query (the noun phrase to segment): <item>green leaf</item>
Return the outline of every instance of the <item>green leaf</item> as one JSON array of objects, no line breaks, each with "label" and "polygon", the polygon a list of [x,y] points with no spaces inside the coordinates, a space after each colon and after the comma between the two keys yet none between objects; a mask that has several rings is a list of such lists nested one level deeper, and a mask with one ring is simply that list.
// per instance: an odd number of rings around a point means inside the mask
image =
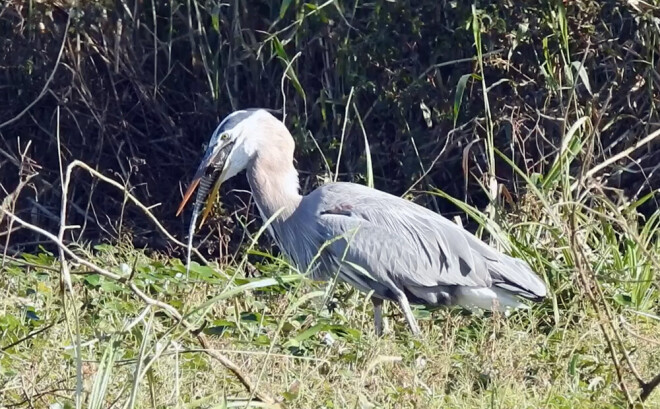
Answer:
[{"label": "green leaf", "polygon": [[220,7],[221,6],[217,5],[213,8],[211,15],[212,22],[212,26],[216,32],[220,33],[220,21],[219,19]]},{"label": "green leaf", "polygon": [[37,255],[35,255],[24,253],[21,255],[24,260],[36,265],[45,266],[51,266],[54,262],[54,258],[44,253],[40,253]]},{"label": "green leaf", "polygon": [[492,237],[508,250],[512,249],[509,237],[502,229],[499,225],[492,220],[488,218],[488,216],[476,208],[460,200],[455,198],[443,191],[436,188],[434,191],[429,191],[430,194],[441,197],[449,201],[466,213],[471,218],[488,231]]},{"label": "green leaf", "polygon": [[123,287],[115,283],[114,281],[106,279],[102,279],[100,284],[100,288],[108,292],[121,292],[125,289]]},{"label": "green leaf", "polygon": [[10,329],[17,328],[22,325],[21,324],[20,320],[19,320],[14,316],[10,314],[6,314],[2,316],[0,316],[0,328],[5,329]]},{"label": "green leaf", "polygon": [[115,247],[111,246],[113,245],[105,244],[98,244],[92,247],[94,248],[94,249],[101,252],[106,252],[111,254],[115,252]]},{"label": "green leaf", "polygon": [[582,132],[580,132],[589,118],[585,116],[578,118],[569,129],[562,140],[562,148],[553,165],[546,175],[542,187],[546,192],[554,182],[557,181],[559,176],[568,172],[570,165],[579,153],[587,139],[588,138],[581,138]]},{"label": "green leaf", "polygon": [[268,287],[278,286],[282,283],[290,283],[298,281],[304,277],[300,274],[293,274],[291,275],[281,276],[277,278],[269,278],[254,280],[242,285],[237,286],[221,293],[213,297],[200,305],[185,316],[185,318],[196,312],[208,307],[221,300],[228,299],[232,297],[246,292],[252,290]]},{"label": "green leaf", "polygon": [[280,40],[276,37],[274,37],[273,40],[273,46],[276,53],[280,58],[287,62],[288,62],[288,57],[283,47],[283,45]]},{"label": "green leaf", "polygon": [[593,95],[590,84],[588,76],[586,69],[582,64],[580,61],[573,61],[571,65],[574,67],[577,72],[580,79],[584,85],[586,89],[590,95]]},{"label": "green leaf", "polygon": [[454,113],[454,117],[453,126],[456,127],[457,122],[461,104],[462,104],[462,100],[467,83],[468,79],[473,76],[471,74],[466,74],[461,76],[457,84],[456,88],[456,92],[454,100],[454,107],[453,111]]},{"label": "green leaf", "polygon": [[577,353],[572,356],[570,363],[569,361],[568,373],[573,376],[576,375],[577,362],[578,362],[580,356],[581,355]]},{"label": "green leaf", "polygon": [[282,19],[285,15],[285,14],[291,3],[291,0],[283,0],[281,4],[280,10],[279,13],[279,18]]},{"label": "green leaf", "polygon": [[290,65],[290,60],[287,55],[284,49],[283,45],[277,37],[274,37],[272,42],[276,53],[280,59],[285,69],[285,74],[292,83],[294,87],[299,94],[303,99],[307,99],[304,91],[293,68]]},{"label": "green leaf", "polygon": [[271,338],[264,334],[261,334],[252,339],[252,344],[254,345],[265,346],[269,346],[271,342]]},{"label": "green leaf", "polygon": [[214,320],[212,324],[213,326],[204,329],[203,332],[208,335],[221,335],[228,329],[237,327],[235,323],[227,320]]},{"label": "green leaf", "polygon": [[192,262],[190,268],[191,276],[195,276],[199,279],[206,279],[213,278],[215,274],[215,270],[209,266],[201,265],[195,262]]},{"label": "green leaf", "polygon": [[651,191],[647,194],[643,196],[639,199],[633,203],[628,206],[628,209],[635,209],[643,204],[660,192],[660,189],[656,189]]},{"label": "green leaf", "polygon": [[340,337],[345,338],[350,338],[355,340],[359,339],[362,334],[360,330],[339,325],[332,325],[327,330],[331,332]]},{"label": "green leaf", "polygon": [[373,281],[377,281],[366,269],[361,266],[357,264],[347,260],[343,260],[344,264],[345,263],[355,270],[359,273]]},{"label": "green leaf", "polygon": [[294,340],[299,343],[310,338],[315,335],[321,331],[326,331],[329,329],[330,325],[326,323],[320,323],[311,327],[297,335]]},{"label": "green leaf", "polygon": [[618,294],[617,294],[613,297],[615,301],[619,304],[623,306],[630,307],[632,304],[632,297],[628,294],[624,294],[620,293]]},{"label": "green leaf", "polygon": [[241,321],[253,322],[257,322],[261,321],[262,316],[260,313],[254,312],[242,312],[240,315]]},{"label": "green leaf", "polygon": [[85,282],[86,282],[90,285],[96,287],[100,285],[101,278],[100,280],[100,275],[96,274],[85,275]]}]

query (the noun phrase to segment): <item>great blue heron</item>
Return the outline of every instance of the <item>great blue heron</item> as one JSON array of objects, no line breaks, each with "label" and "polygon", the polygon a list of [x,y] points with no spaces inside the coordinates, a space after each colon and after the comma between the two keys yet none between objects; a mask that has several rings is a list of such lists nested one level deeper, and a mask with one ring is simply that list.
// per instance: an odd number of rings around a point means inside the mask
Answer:
[{"label": "great blue heron", "polygon": [[281,249],[301,271],[312,271],[312,278],[327,280],[334,276],[372,295],[376,334],[382,334],[382,300],[393,300],[399,305],[412,332],[416,335],[420,332],[409,303],[429,306],[458,305],[471,309],[506,310],[510,308],[527,307],[518,297],[540,302],[546,295],[546,287],[525,262],[496,251],[465,230],[438,214],[405,199],[361,185],[343,182],[326,184],[304,196],[300,195],[298,174],[293,164],[294,140],[284,124],[263,108],[235,111],[225,118],[213,133],[209,145],[178,210],[179,215],[199,184],[189,233],[192,237],[200,207],[206,202],[203,218],[208,215],[221,183],[245,170],[256,205],[264,221],[271,221],[268,230]]}]

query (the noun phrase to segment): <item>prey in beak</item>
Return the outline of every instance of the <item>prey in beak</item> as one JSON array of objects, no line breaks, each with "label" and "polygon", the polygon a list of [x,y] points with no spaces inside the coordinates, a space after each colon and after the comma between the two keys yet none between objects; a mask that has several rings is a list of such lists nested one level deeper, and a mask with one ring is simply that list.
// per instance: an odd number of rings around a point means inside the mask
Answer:
[{"label": "prey in beak", "polygon": [[233,142],[213,147],[209,147],[202,160],[177,210],[176,216],[179,216],[197,188],[199,187],[193,207],[193,214],[191,224],[191,230],[194,232],[196,221],[203,204],[204,206],[200,228],[210,213],[214,202],[218,195],[221,184],[225,180],[227,165],[227,160],[233,146]]},{"label": "prey in beak", "polygon": [[235,142],[230,142],[224,143],[224,137],[223,142],[219,141],[208,148],[178,208],[176,215],[180,215],[184,207],[189,201],[197,188],[197,192],[193,207],[193,211],[189,227],[187,249],[186,274],[188,277],[190,266],[192,243],[197,221],[202,205],[204,206],[200,227],[208,216],[219,193],[220,187],[226,177],[228,165],[228,158]]}]

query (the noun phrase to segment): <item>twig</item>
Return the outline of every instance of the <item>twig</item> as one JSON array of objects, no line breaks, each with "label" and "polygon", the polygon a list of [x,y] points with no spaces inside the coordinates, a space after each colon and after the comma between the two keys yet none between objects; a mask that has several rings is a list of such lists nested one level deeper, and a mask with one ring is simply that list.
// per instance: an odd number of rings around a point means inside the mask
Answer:
[{"label": "twig", "polygon": [[[607,348],[614,366],[621,391],[623,392],[629,405],[633,404],[633,398],[625,383],[624,375],[622,366],[617,354],[615,344],[608,329],[608,324],[612,331],[616,332],[611,320],[607,304],[600,289],[599,284],[592,269],[588,268],[588,258],[583,249],[584,243],[580,240],[577,225],[577,206],[573,206],[570,215],[569,223],[566,227],[567,232],[570,242],[570,248],[581,285],[596,313],[598,318],[597,322],[608,348]],[[604,304],[606,313],[603,315],[601,305]],[[586,174],[580,178],[580,182],[585,181]],[[596,295],[594,291],[592,287],[596,287]]]},{"label": "twig", "polygon": [[[76,160],[67,166],[65,182],[69,183],[71,173],[75,167],[83,168],[93,176],[115,187],[123,192],[130,201],[144,212],[147,216],[156,226],[161,233],[168,239],[174,243],[182,247],[186,247],[186,244],[178,240],[167,231],[150,210],[150,208],[141,203],[138,199],[125,189],[125,186],[103,175],[82,161]],[[198,249],[194,248],[193,249],[194,254],[201,259],[205,264],[209,264],[205,257],[200,253]]]},{"label": "twig", "polygon": [[[591,177],[606,167],[625,157],[629,156],[631,153],[650,142],[654,139],[660,136],[660,129],[658,129],[636,143],[632,146],[609,158],[600,164],[595,166],[586,173],[584,178],[585,180]],[[571,190],[574,190],[577,186],[578,180],[571,185]]]},{"label": "twig", "polygon": [[632,327],[621,315],[619,318],[621,326],[628,334],[649,344],[655,345],[659,347],[660,347],[660,343],[656,340],[645,337],[633,331]]},{"label": "twig", "polygon": [[[73,169],[80,166],[92,175],[122,191],[128,199],[145,213],[168,239],[181,246],[186,246],[176,239],[165,229],[151,212],[149,208],[145,206],[136,198],[126,190],[125,186],[101,174],[83,162],[76,160],[67,166],[65,177],[62,186],[62,203],[60,227],[60,234],[64,232],[65,224],[67,191]],[[79,263],[86,266],[100,275],[121,282],[127,282],[124,278],[99,267],[76,255],[63,244],[63,237],[55,237],[46,231],[21,220],[19,222],[25,227],[38,231],[56,243],[61,250]],[[209,350],[208,354],[219,361],[224,366],[231,371],[248,390],[261,401],[274,404],[276,403],[270,396],[255,390],[252,384],[242,372],[239,367],[223,355]],[[168,304],[151,298],[144,293],[132,282],[128,282],[129,288],[148,305],[156,306],[166,311],[174,318],[185,326],[188,331],[194,331],[193,327],[183,319],[181,315],[175,308]],[[204,349],[210,349],[207,339],[201,332],[195,335]],[[193,249],[198,257],[208,264],[206,260],[197,249]],[[19,221],[18,217],[12,216]]]},{"label": "twig", "polygon": [[64,318],[62,318],[53,322],[30,333],[23,337],[7,345],[0,347],[0,351],[4,351],[17,345],[25,341],[34,337],[39,334],[64,321]]},{"label": "twig", "polygon": [[65,46],[71,19],[71,14],[69,12],[65,28],[63,32],[63,37],[59,52],[53,69],[44,86],[38,96],[26,107],[18,114],[12,118],[0,124],[0,129],[9,125],[17,121],[24,115],[45,96],[54,77],[60,64],[61,59]]},{"label": "twig", "polygon": [[[60,135],[60,110],[58,105],[57,110],[57,127],[56,131],[59,169],[62,194],[61,195],[60,222],[59,232],[57,237],[59,242],[63,243],[64,235],[66,228],[66,215],[69,180],[69,176],[68,172],[66,182],[64,179]],[[73,288],[70,273],[63,248],[59,247],[60,263],[60,269],[61,273],[60,280],[60,284],[63,291],[66,289],[71,293],[73,293]]]},{"label": "twig", "polygon": [[55,235],[37,226],[25,221],[6,209],[0,209],[1,212],[17,223],[26,228],[42,235],[47,238],[63,250],[63,252],[77,263],[83,265],[98,274],[110,279],[118,281],[122,281],[123,277],[97,266],[94,264],[80,257],[63,244]]},{"label": "twig", "polygon": [[[19,181],[17,186],[12,193],[8,194],[0,203],[0,212],[4,210],[14,209],[15,204],[22,190],[37,173],[34,168],[34,164],[27,155],[27,152],[32,144],[30,140],[26,145],[24,149],[20,154],[19,171]],[[13,227],[13,222],[9,222],[7,227],[5,244],[3,249],[2,260],[0,267],[4,267],[7,256],[11,234],[15,230]],[[2,222],[4,214],[0,213],[0,223]],[[20,151],[20,140],[19,142],[19,153]]]},{"label": "twig", "polygon": [[342,131],[337,159],[335,169],[334,182],[336,182],[339,174],[339,169],[344,142],[349,113],[350,107],[354,92],[354,87],[351,87],[348,98],[344,114],[343,122]]},{"label": "twig", "polygon": [[[595,310],[598,317],[598,324],[604,337],[616,371],[621,390],[625,394],[629,407],[634,407],[635,402],[625,383],[622,364],[617,356],[616,349],[622,354],[629,370],[635,378],[642,391],[637,400],[643,403],[651,393],[660,383],[660,373],[649,382],[644,381],[629,355],[620,334],[615,325],[615,320],[609,305],[592,269],[588,267],[588,258],[583,249],[587,245],[578,237],[579,233],[576,226],[577,215],[574,207],[570,220],[569,233],[571,248],[580,280],[588,298]],[[586,179],[608,165],[628,155],[641,146],[649,142],[660,134],[660,128],[631,147],[607,160],[583,174],[579,178],[571,187],[571,190],[579,186],[583,186]],[[623,220],[623,226],[627,225]],[[650,260],[654,260],[651,255]]]},{"label": "twig", "polygon": [[[30,401],[30,399],[38,399],[42,397],[50,394],[54,394],[57,392],[67,392],[74,391],[74,389],[68,388],[55,388],[49,390],[38,392],[29,397],[26,398],[22,401],[15,403],[7,404],[7,408],[19,407],[24,405]],[[62,398],[67,399],[70,399],[66,397]]]},{"label": "twig", "polygon": [[[615,344],[606,326],[605,322],[612,323],[607,318],[602,316],[601,303],[592,290],[592,282],[590,274],[594,273],[585,266],[587,258],[582,248],[582,244],[578,238],[579,233],[576,228],[576,216],[574,211],[571,219],[570,234],[571,250],[573,254],[578,275],[588,299],[594,308],[599,318],[598,324],[604,337],[616,372],[620,387],[625,396],[629,406],[634,402],[632,396],[625,383],[623,371],[620,361],[616,354]],[[593,285],[598,287],[598,283],[594,280]]]},{"label": "twig", "polygon": [[419,183],[428,175],[445,152],[449,144],[450,136],[454,133],[463,129],[473,123],[470,121],[458,127],[453,129],[448,133],[443,146],[440,151],[433,160],[428,168],[425,171],[422,166],[423,172],[421,176],[411,184],[405,192],[400,197],[404,197],[413,190],[418,183]]},{"label": "twig", "polygon": [[[470,62],[474,62],[478,60],[478,57],[470,57],[466,58],[447,61],[429,66],[423,73],[419,75],[417,79],[418,81],[422,79],[430,72],[435,69],[451,65],[462,63]],[[498,49],[482,54],[482,58],[500,54],[506,50],[504,49]]]}]

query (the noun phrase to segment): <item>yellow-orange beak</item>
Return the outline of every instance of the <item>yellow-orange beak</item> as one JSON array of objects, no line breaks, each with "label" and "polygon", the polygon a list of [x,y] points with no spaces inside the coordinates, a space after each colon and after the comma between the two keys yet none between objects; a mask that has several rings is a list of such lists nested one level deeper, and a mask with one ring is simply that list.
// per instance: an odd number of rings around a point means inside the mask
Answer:
[{"label": "yellow-orange beak", "polygon": [[192,181],[184,195],[176,213],[177,218],[178,217],[189,200],[192,195],[199,184],[201,177],[197,177]]}]

